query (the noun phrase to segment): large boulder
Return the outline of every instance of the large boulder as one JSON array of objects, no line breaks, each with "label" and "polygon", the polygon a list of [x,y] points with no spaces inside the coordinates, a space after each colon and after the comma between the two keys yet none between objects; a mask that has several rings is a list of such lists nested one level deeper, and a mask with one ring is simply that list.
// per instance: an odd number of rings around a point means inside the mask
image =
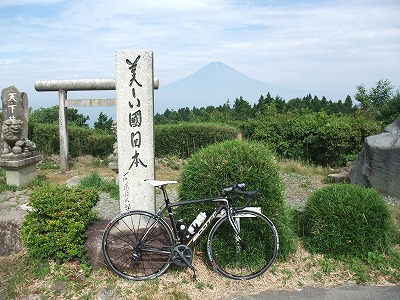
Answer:
[{"label": "large boulder", "polygon": [[6,191],[0,194],[0,256],[7,256],[20,251],[24,248],[20,240],[19,231],[23,220],[28,211],[24,208],[28,201],[28,195],[26,195],[26,191],[18,191],[16,192]]},{"label": "large boulder", "polygon": [[368,187],[372,187],[376,189],[384,195],[400,198],[400,116],[396,121],[384,129],[382,133],[374,136],[370,136],[365,139],[365,146],[363,150],[359,155],[349,175],[349,179],[353,183]]},{"label": "large boulder", "polygon": [[107,220],[98,220],[89,225],[89,227],[86,232],[87,236],[87,241],[86,239],[85,246],[91,263],[94,269],[98,269],[106,266],[104,260],[102,250],[102,237],[105,229],[109,221]]}]

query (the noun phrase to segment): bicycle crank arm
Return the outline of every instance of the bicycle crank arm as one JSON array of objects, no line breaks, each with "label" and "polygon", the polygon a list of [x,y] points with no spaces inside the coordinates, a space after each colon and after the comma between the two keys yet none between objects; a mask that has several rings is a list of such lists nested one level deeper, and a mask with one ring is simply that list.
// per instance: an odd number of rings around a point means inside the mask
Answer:
[{"label": "bicycle crank arm", "polygon": [[182,260],[187,266],[188,267],[189,267],[193,274],[193,279],[196,279],[196,271],[194,267],[191,263],[191,262],[188,261],[182,252],[177,252],[177,253]]}]

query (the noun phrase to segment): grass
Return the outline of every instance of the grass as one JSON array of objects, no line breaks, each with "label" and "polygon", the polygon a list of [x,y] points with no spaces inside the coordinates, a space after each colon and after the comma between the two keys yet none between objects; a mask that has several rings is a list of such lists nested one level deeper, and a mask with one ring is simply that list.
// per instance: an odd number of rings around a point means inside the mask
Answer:
[{"label": "grass", "polygon": [[300,175],[307,176],[313,176],[317,175],[326,176],[329,174],[329,170],[320,166],[315,166],[307,164],[305,164],[296,160],[282,159],[278,162],[281,168],[281,172],[286,173],[292,173],[302,176]]},{"label": "grass", "polygon": [[116,183],[115,181],[111,181],[104,178],[100,176],[98,172],[92,172],[81,180],[79,186],[86,188],[96,189],[96,190],[104,192],[108,192],[112,198],[117,199],[119,198],[119,187]]},{"label": "grass", "polygon": [[386,285],[400,282],[400,267],[399,250],[391,257],[371,257],[370,262],[357,259],[344,258],[337,260],[318,255],[309,255],[299,243],[297,252],[287,261],[280,261],[275,264],[273,269],[256,279],[249,281],[237,281],[229,280],[214,272],[204,265],[201,258],[196,257],[194,263],[198,271],[198,281],[193,280],[189,271],[185,269],[171,271],[156,279],[143,282],[133,282],[124,280],[104,269],[92,271],[90,276],[86,276],[84,271],[79,264],[72,262],[61,265],[56,265],[52,262],[37,262],[30,260],[26,254],[20,254],[10,257],[0,259],[0,277],[1,283],[0,294],[4,294],[6,299],[17,299],[25,295],[41,294],[42,299],[99,299],[101,295],[111,299],[215,299],[219,297],[230,298],[234,295],[252,293],[265,290],[296,289],[306,286],[328,286],[340,284],[348,281],[360,284],[370,283],[380,285]]},{"label": "grass", "polygon": [[[266,290],[297,289],[306,286],[328,286],[340,284],[347,281],[363,284],[389,285],[395,283],[400,283],[400,237],[389,254],[370,253],[366,260],[347,257],[335,259],[316,254],[312,255],[305,250],[298,240],[297,245],[297,251],[285,261],[278,261],[263,275],[251,281],[239,281],[229,280],[210,269],[203,262],[202,258],[196,255],[194,259],[194,265],[197,269],[198,281],[194,281],[191,277],[191,273],[188,269],[174,268],[156,280],[141,282],[134,282],[123,280],[106,269],[92,270],[88,273],[79,263],[69,262],[62,265],[57,265],[53,262],[40,262],[30,259],[25,252],[6,257],[0,257],[0,299],[18,299],[31,295],[40,295],[41,299],[168,299],[176,300],[231,298],[237,296]],[[308,181],[297,183],[299,189],[302,184],[304,189],[312,188],[314,184],[309,178],[316,174],[323,177],[328,172],[312,166],[302,165],[297,162],[286,161],[282,163],[282,172],[291,172],[294,178]],[[179,163],[179,170],[166,160],[161,164],[157,164],[156,174],[158,179],[178,179],[183,163]],[[84,185],[98,188],[103,190],[107,184],[101,180],[103,172],[99,169],[95,175],[92,169],[85,164],[86,178]],[[390,205],[397,225],[400,226],[400,205],[395,203]],[[42,177],[42,173],[49,177],[48,169],[38,173],[42,180],[50,180]],[[76,174],[77,168],[70,172]],[[53,176],[65,176],[57,173]]]}]

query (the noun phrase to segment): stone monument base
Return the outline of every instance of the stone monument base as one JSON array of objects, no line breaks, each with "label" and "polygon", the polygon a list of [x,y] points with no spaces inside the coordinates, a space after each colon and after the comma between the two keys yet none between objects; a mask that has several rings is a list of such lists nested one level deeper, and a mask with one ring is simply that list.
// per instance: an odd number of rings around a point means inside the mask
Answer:
[{"label": "stone monument base", "polygon": [[109,168],[112,169],[115,173],[115,180],[118,185],[119,181],[118,166],[118,162],[117,162],[113,161],[115,162],[110,162],[109,164]]},{"label": "stone monument base", "polygon": [[6,170],[6,179],[7,185],[25,186],[31,181],[37,178],[37,174],[36,163],[44,158],[40,155],[36,156],[30,157],[18,160],[10,160],[0,159],[0,167]]}]

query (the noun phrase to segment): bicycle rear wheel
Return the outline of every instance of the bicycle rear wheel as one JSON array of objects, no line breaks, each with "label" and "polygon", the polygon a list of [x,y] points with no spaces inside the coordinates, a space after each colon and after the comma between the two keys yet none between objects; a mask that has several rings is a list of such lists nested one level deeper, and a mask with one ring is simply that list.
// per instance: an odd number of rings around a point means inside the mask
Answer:
[{"label": "bicycle rear wheel", "polygon": [[252,279],[264,273],[272,264],[275,260],[279,249],[279,240],[277,231],[273,223],[265,215],[252,211],[241,210],[233,213],[232,215],[235,222],[240,231],[240,237],[245,244],[240,244],[232,226],[229,221],[227,215],[217,221],[210,232],[207,243],[207,248],[208,256],[213,267],[224,276],[233,279]]},{"label": "bicycle rear wheel", "polygon": [[170,265],[171,254],[173,246],[173,235],[171,230],[167,223],[157,215],[144,211],[131,211],[119,215],[112,220],[107,226],[103,235],[102,244],[102,250],[106,264],[114,272],[125,279],[134,280],[144,280],[154,278],[164,273]]}]

